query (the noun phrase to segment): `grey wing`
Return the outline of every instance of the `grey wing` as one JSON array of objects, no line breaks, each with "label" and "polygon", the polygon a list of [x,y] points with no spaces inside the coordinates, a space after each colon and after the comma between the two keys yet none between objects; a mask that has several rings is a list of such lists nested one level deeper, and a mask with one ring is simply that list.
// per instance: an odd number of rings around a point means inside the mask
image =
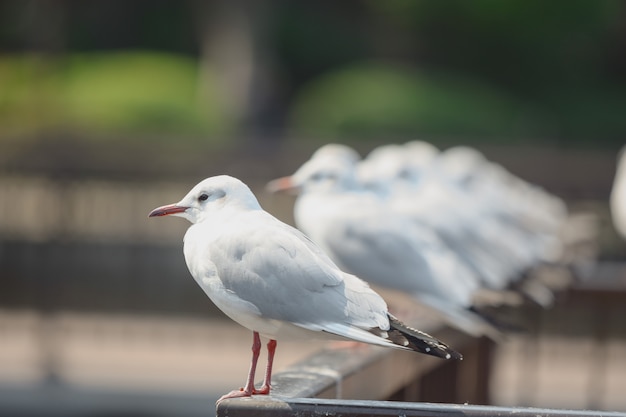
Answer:
[{"label": "grey wing", "polygon": [[[341,272],[323,252],[299,231],[281,223],[276,222],[267,228],[259,228],[247,233],[244,242],[245,247],[241,247],[242,240],[234,236],[225,236],[215,245],[220,248],[220,254],[213,253],[218,275],[225,288],[234,292],[242,299],[255,305],[263,317],[290,322],[314,330],[324,330],[330,324],[371,328],[388,326],[385,301],[360,280]],[[215,256],[224,258],[219,260]]]},{"label": "grey wing", "polygon": [[430,262],[425,256],[426,250],[419,251],[415,244],[415,239],[408,233],[411,226],[397,227],[397,223],[392,221],[348,221],[331,225],[324,244],[331,250],[332,256],[343,269],[371,283],[404,291],[415,292],[421,290],[429,282],[433,275]]},{"label": "grey wing", "polygon": [[347,224],[343,230],[339,227],[334,227],[335,233],[343,233],[342,238],[333,238],[328,244],[337,261],[348,271],[374,284],[413,294],[429,294],[465,305],[470,301],[472,293],[479,283],[476,277],[433,232],[412,222],[399,221],[395,218],[376,222],[363,222]]}]

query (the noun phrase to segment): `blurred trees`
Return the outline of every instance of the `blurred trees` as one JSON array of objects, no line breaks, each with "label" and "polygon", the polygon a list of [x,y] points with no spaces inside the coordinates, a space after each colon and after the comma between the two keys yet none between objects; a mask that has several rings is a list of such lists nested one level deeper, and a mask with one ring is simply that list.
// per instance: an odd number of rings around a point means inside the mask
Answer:
[{"label": "blurred trees", "polygon": [[524,140],[574,142],[611,146],[623,143],[626,128],[626,4],[618,0],[568,0],[547,2],[538,0],[414,1],[409,0],[314,2],[231,0],[173,2],[164,0],[118,2],[98,1],[0,0],[0,135],[26,135],[53,129],[160,134],[212,138],[266,133],[279,137],[387,137],[464,138],[494,141]]}]

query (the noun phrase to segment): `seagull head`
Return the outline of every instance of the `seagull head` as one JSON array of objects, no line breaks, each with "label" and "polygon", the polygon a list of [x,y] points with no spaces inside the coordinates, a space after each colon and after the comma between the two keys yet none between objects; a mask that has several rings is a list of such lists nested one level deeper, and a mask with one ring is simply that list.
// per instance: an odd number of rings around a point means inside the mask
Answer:
[{"label": "seagull head", "polygon": [[458,186],[462,188],[470,187],[476,183],[480,183],[490,163],[483,154],[476,149],[466,146],[456,146],[448,149],[441,153],[437,161],[437,171],[449,184]]},{"label": "seagull head", "polygon": [[270,192],[290,192],[295,193],[313,191],[342,191],[358,187],[355,174],[356,164],[361,157],[353,149],[344,145],[330,144],[319,149],[291,176],[279,178],[268,183],[267,188]]},{"label": "seagull head", "polygon": [[190,190],[179,202],[159,207],[153,210],[149,213],[149,217],[167,216],[169,215],[182,217],[195,224],[201,222],[216,212],[226,207],[234,209],[240,209],[249,210],[260,209],[260,205],[251,190],[241,181],[233,177],[225,175],[220,175],[203,180]]},{"label": "seagull head", "polygon": [[385,190],[398,183],[416,185],[428,171],[431,165],[439,153],[438,149],[430,143],[414,140],[401,145],[395,144],[389,144],[380,146],[371,151],[359,165],[358,170],[359,179],[365,186],[374,190]]}]

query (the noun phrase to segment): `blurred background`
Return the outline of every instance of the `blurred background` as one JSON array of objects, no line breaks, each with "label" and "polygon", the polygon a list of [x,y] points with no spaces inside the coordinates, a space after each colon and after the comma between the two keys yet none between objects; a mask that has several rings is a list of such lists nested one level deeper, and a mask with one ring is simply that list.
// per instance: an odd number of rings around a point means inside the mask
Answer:
[{"label": "blurred background", "polygon": [[[565,199],[572,209],[592,210],[599,218],[599,260],[610,267],[603,282],[620,281],[623,286],[573,310],[562,310],[560,324],[549,329],[550,338],[501,346],[491,396],[493,404],[626,410],[622,391],[626,358],[626,324],[623,320],[626,245],[613,230],[608,205],[617,152],[626,141],[626,3],[618,0],[513,1],[263,1],[100,1],[0,0],[0,415],[203,415],[212,414],[215,397],[243,383],[249,360],[249,332],[226,320],[196,286],[185,266],[180,243],[187,224],[182,219],[148,220],[147,213],[154,207],[179,200],[200,179],[226,172],[249,184],[267,211],[292,224],[292,199],[267,195],[262,187],[270,179],[292,173],[318,147],[331,141],[349,144],[364,154],[379,145],[422,139],[442,149],[461,144],[474,146],[515,174]],[[282,344],[277,358],[283,366],[322,346],[309,342],[306,346]]]}]

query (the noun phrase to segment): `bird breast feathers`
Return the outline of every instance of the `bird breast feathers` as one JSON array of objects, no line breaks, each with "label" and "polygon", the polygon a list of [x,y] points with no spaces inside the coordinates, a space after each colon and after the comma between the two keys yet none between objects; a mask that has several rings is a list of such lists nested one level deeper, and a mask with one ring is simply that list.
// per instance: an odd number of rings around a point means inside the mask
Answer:
[{"label": "bird breast feathers", "polygon": [[245,315],[256,315],[264,319],[291,323],[308,329],[335,333],[329,326],[333,323],[349,328],[356,327],[367,329],[377,327],[388,330],[387,307],[383,299],[364,282],[341,271],[314,243],[298,230],[281,222],[265,212],[257,210],[221,218],[217,215],[206,221],[192,225],[185,236],[184,250],[186,262],[194,278],[212,300],[223,310],[232,316],[241,319],[241,309],[244,305]]},{"label": "bird breast feathers", "polygon": [[[242,219],[238,227],[231,229],[207,228],[202,224],[192,226],[185,239],[185,254],[190,271],[196,280],[200,282],[209,275],[219,277],[224,289],[257,306],[263,315],[270,317],[292,316],[293,320],[299,315],[288,310],[292,309],[302,310],[301,301],[306,299],[308,304],[317,309],[324,310],[327,304],[338,300],[330,300],[325,297],[341,298],[346,296],[344,289],[344,274],[311,241],[298,231],[280,222],[256,221],[249,224],[249,219]],[[213,234],[210,240],[200,237],[207,234]],[[346,305],[348,300],[343,300],[340,304]]]}]

